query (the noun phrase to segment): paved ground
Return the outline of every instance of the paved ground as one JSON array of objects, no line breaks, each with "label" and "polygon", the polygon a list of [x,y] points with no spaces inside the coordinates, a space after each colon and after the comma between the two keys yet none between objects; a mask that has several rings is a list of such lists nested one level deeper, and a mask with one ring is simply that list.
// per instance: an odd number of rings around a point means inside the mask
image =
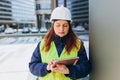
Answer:
[{"label": "paved ground", "polygon": [[[30,60],[32,53],[34,50],[38,42],[40,41],[41,37],[20,37],[18,38],[4,38],[0,39],[0,80],[35,80],[36,78],[36,77],[32,75],[29,71],[28,66],[28,64]],[[88,37],[83,37],[85,45],[87,52],[88,54],[89,50],[88,47],[90,46],[88,45],[89,43],[87,40]],[[85,80],[87,80],[86,78]]]}]

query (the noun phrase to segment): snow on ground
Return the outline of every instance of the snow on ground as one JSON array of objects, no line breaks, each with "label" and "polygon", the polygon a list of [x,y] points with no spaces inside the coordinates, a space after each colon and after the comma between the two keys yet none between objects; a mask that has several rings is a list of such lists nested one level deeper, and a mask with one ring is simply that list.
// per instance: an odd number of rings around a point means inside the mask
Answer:
[{"label": "snow on ground", "polygon": [[[40,38],[38,37],[28,37],[26,38],[4,38],[0,39],[0,80],[36,80],[36,77],[32,75],[29,71],[28,64],[31,58],[32,54],[34,50],[37,45],[37,44],[40,40]],[[89,45],[88,36],[79,36],[79,38],[81,38],[84,42],[85,48],[87,52],[87,56],[89,56]]]},{"label": "snow on ground", "polygon": [[32,55],[32,53],[34,50],[34,48],[38,45],[36,44],[13,44],[11,45],[4,45],[0,46],[0,80],[28,80],[29,75],[30,75],[29,71],[28,64]]}]

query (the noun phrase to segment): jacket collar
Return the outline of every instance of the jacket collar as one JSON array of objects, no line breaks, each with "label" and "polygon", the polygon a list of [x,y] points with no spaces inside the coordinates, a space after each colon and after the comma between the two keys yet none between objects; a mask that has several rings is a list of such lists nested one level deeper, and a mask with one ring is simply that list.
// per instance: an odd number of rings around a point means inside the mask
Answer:
[{"label": "jacket collar", "polygon": [[55,34],[54,35],[54,41],[60,43],[65,43],[66,39],[66,36],[61,37]]}]

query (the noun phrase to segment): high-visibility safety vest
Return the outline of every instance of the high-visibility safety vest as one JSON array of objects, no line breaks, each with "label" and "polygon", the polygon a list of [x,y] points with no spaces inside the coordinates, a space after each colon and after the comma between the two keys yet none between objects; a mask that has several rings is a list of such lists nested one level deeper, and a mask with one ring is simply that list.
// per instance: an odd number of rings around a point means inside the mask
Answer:
[{"label": "high-visibility safety vest", "polygon": [[[53,60],[57,59],[58,61],[59,59],[72,58],[77,57],[78,53],[78,50],[79,50],[81,45],[80,44],[80,40],[76,41],[78,42],[79,49],[76,49],[76,48],[71,50],[70,54],[68,56],[66,49],[65,51],[65,47],[63,50],[59,58],[58,56],[57,49],[56,49],[54,41],[51,42],[51,46],[49,50],[49,51],[46,52],[42,50],[42,48],[44,44],[44,39],[43,39],[40,44],[40,50],[41,54],[39,55],[41,55],[42,63],[48,63]],[[46,75],[42,77],[39,77],[39,80],[72,80],[68,77],[66,77],[63,73],[59,73],[51,72]],[[78,80],[82,80],[81,77],[80,79],[76,79]]]}]

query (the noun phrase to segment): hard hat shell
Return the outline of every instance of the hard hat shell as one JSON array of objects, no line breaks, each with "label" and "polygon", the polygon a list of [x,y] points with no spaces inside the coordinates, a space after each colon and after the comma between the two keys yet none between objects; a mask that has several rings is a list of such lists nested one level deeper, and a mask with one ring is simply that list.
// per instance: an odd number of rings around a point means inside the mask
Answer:
[{"label": "hard hat shell", "polygon": [[51,16],[50,21],[52,22],[54,20],[60,20],[58,19],[63,20],[67,20],[72,21],[71,16],[70,10],[67,8],[63,6],[62,6],[55,8],[52,13]]}]

